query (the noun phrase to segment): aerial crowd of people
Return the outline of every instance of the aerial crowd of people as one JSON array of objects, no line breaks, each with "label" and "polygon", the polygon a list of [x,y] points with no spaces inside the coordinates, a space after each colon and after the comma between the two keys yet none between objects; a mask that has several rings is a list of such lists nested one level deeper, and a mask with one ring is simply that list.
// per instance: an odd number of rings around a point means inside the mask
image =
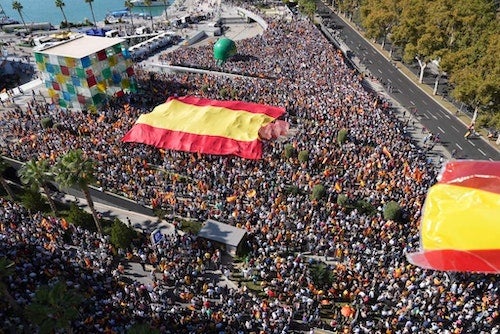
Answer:
[{"label": "aerial crowd of people", "polygon": [[[53,163],[69,149],[80,148],[96,163],[97,187],[145,204],[202,221],[210,217],[247,230],[248,255],[236,273],[262,287],[261,295],[241,284],[234,288],[218,285],[218,279],[207,274],[218,268],[228,279],[233,275],[221,264],[217,246],[188,234],[171,234],[157,245],[143,244],[134,249],[137,255],[147,254],[148,264],[156,268],[151,286],[120,280],[121,272],[108,237],[65,224],[61,219],[30,213],[10,201],[2,200],[0,208],[0,255],[16,261],[16,274],[7,281],[10,292],[20,305],[29,303],[37,287],[60,279],[87,297],[78,320],[72,324],[76,332],[122,333],[136,322],[147,322],[164,333],[289,333],[297,328],[323,327],[351,333],[499,333],[499,292],[498,275],[449,273],[421,269],[408,263],[404,254],[419,248],[419,218],[428,188],[435,182],[438,169],[405,131],[405,125],[396,119],[388,102],[362,86],[363,77],[345,63],[344,58],[308,19],[287,20],[268,17],[269,27],[261,35],[237,42],[238,55],[217,68],[210,45],[181,49],[161,55],[162,61],[180,65],[243,74],[239,77],[192,73],[176,74],[152,72],[142,67],[135,72],[142,91],[111,100],[99,113],[66,110],[35,98],[27,105],[0,114],[1,154],[18,160],[47,159]],[[211,156],[163,150],[139,144],[121,143],[121,139],[139,117],[171,96],[188,95],[255,102],[287,108],[284,119],[291,124],[289,136],[265,143],[262,160],[247,160],[232,156]],[[321,256],[334,278],[328,287],[313,279],[311,257]],[[403,209],[401,221],[384,220],[383,206],[393,200]],[[19,318],[6,308],[0,310],[0,321],[8,328],[20,328]],[[327,190],[324,199],[311,199],[312,188],[320,183]],[[307,161],[283,153],[290,143],[296,152],[307,151]],[[40,120],[49,116],[57,127],[43,128]],[[371,210],[342,204],[339,196],[352,204],[362,202]],[[338,143],[338,132],[347,129],[347,141]],[[329,319],[321,319],[325,309],[330,309]],[[352,312],[339,312],[347,304]]]}]

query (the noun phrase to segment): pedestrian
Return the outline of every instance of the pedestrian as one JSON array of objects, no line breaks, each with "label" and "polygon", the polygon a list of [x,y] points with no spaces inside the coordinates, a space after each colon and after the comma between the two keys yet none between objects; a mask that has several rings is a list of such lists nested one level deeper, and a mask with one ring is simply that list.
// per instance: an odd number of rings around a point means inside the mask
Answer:
[{"label": "pedestrian", "polygon": [[140,256],[140,263],[143,270],[144,271],[146,271],[146,265],[147,255],[143,252],[141,252],[139,256]]}]

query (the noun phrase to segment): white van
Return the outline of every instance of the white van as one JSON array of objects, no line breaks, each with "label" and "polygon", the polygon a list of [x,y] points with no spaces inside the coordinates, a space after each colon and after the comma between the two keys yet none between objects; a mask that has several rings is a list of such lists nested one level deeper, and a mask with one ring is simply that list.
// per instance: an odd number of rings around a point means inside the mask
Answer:
[{"label": "white van", "polygon": [[145,26],[141,26],[141,27],[136,28],[135,33],[137,35],[141,35],[146,34],[150,32],[150,29],[149,28]]},{"label": "white van", "polygon": [[114,37],[119,37],[119,31],[117,30],[110,30],[105,33],[105,37],[113,38]]}]

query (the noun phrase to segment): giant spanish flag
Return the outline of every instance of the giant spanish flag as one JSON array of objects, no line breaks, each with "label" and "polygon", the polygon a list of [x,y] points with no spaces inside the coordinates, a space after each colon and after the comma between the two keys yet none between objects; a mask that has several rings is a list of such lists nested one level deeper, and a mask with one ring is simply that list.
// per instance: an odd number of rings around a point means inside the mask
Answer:
[{"label": "giant spanish flag", "polygon": [[189,96],[174,98],[169,98],[166,103],[159,105],[150,113],[140,116],[130,131],[123,137],[122,141],[142,143],[168,149],[209,154],[224,155],[231,154],[250,159],[260,159],[262,155],[262,144],[259,138],[259,129],[269,124],[285,112],[284,108],[238,101],[221,101]]},{"label": "giant spanish flag", "polygon": [[431,187],[427,195],[421,220],[420,243],[421,248],[419,252],[407,254],[407,258],[411,263],[425,268],[446,271],[466,271],[490,273],[500,273],[500,162],[464,160],[457,160],[446,164],[437,184]]}]

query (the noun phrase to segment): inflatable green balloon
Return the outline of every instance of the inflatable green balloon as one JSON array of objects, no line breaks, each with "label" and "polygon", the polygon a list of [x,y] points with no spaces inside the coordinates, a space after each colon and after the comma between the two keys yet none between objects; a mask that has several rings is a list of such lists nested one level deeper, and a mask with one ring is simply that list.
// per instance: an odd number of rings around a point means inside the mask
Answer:
[{"label": "inflatable green balloon", "polygon": [[214,44],[213,53],[218,65],[222,65],[228,58],[236,54],[236,45],[234,41],[230,39],[226,38],[221,38]]}]

